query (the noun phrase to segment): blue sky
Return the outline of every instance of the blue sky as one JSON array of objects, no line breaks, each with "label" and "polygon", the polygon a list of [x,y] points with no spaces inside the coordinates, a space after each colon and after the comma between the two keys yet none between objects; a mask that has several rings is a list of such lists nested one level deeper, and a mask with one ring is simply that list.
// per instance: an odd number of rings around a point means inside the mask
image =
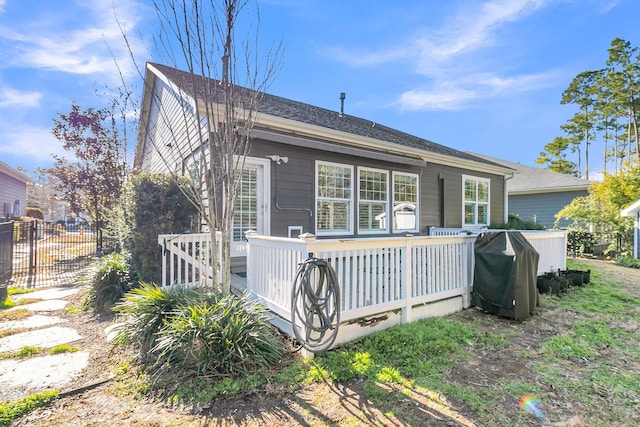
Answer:
[{"label": "blue sky", "polygon": [[[283,42],[282,68],[269,88],[270,93],[331,109],[340,110],[339,92],[346,92],[345,114],[359,116],[464,151],[472,151],[532,166],[544,145],[560,134],[559,126],[574,114],[574,107],[560,105],[561,93],[578,72],[604,67],[609,45],[616,36],[640,46],[640,2],[634,0],[406,0],[395,2],[381,0],[261,0],[260,46],[268,46]],[[120,84],[116,62],[130,86],[139,95],[141,83],[114,17],[113,3],[121,24],[126,27],[138,63],[153,59],[148,53],[152,35],[156,35],[155,14],[148,0],[91,0],[56,2],[48,0],[0,0],[0,143],[0,161],[31,170],[52,165],[51,154],[63,154],[62,146],[50,132],[56,113],[68,113],[73,100],[83,107],[98,107],[103,100],[95,94],[111,91]],[[591,164],[591,170],[600,170],[603,165]]]}]

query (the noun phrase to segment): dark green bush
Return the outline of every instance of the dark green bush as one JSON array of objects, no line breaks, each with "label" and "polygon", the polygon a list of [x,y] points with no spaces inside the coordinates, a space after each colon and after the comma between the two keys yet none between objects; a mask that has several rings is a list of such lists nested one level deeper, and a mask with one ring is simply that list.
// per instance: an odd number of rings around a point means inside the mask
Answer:
[{"label": "dark green bush", "polygon": [[629,256],[625,256],[618,259],[617,259],[616,263],[622,266],[631,268],[640,269],[640,259],[634,258]]},{"label": "dark green bush", "polygon": [[520,219],[518,215],[514,214],[509,214],[507,223],[496,224],[492,224],[489,228],[491,229],[512,230],[543,230],[546,228],[544,226],[535,222]]},{"label": "dark green bush", "polygon": [[92,288],[91,289],[90,303],[97,312],[108,312],[114,304],[124,296],[133,286],[128,270],[128,266],[124,255],[120,253],[112,253],[102,257],[98,262],[95,270],[89,279]]},{"label": "dark green bush", "polygon": [[116,344],[132,344],[139,350],[140,360],[152,369],[159,370],[166,368],[179,371],[186,377],[205,375],[214,377],[239,376],[273,364],[282,356],[282,346],[276,337],[275,329],[269,324],[267,311],[257,303],[248,301],[247,296],[239,298],[233,295],[222,296],[208,287],[187,289],[180,287],[168,291],[144,283],[140,288],[132,290],[122,301],[115,306],[113,310],[124,316],[116,336]]},{"label": "dark green bush", "polygon": [[123,193],[125,202],[126,224],[129,231],[125,241],[125,245],[131,254],[130,265],[132,274],[138,281],[160,283],[162,271],[162,252],[157,240],[159,234],[183,233],[194,231],[198,226],[197,210],[184,195],[180,189],[180,185],[185,185],[183,181],[177,182],[172,176],[161,174],[141,174],[132,176],[126,185]]},{"label": "dark green bush", "polygon": [[567,237],[567,251],[574,256],[593,253],[593,248],[596,243],[596,239],[594,234],[589,232],[583,231],[569,231]]}]

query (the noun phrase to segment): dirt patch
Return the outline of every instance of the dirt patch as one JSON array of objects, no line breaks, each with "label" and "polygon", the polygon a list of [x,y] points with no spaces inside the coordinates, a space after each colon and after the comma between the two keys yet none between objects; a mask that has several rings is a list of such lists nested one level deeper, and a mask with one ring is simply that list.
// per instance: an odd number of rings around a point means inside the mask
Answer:
[{"label": "dirt patch", "polygon": [[[353,381],[343,384],[325,383],[309,385],[294,392],[270,388],[214,401],[198,413],[190,413],[183,408],[174,408],[148,400],[136,400],[128,396],[121,396],[113,381],[57,400],[50,407],[35,411],[13,424],[17,426],[98,426],[117,425],[140,426],[264,426],[325,426],[411,425],[440,426],[479,426],[478,414],[465,404],[430,392],[404,389],[400,386],[381,385],[379,391],[402,396],[392,408],[380,407],[368,400],[364,382]],[[551,383],[542,380],[534,372],[534,365],[548,363],[540,353],[543,340],[563,334],[578,320],[587,319],[585,315],[547,306],[542,303],[539,314],[522,323],[486,314],[473,308],[454,315],[459,321],[472,322],[487,334],[506,337],[506,345],[492,350],[475,348],[473,357],[457,365],[447,373],[446,380],[450,385],[470,388],[481,396],[490,396],[499,403],[492,410],[498,415],[496,425],[541,426],[540,421],[521,412],[518,407],[517,390],[525,384],[550,397],[545,407],[550,419],[549,426],[590,426],[589,419],[611,420],[612,425],[632,425],[638,421],[638,407],[616,414],[610,414],[611,390],[602,390],[588,407],[563,394]],[[111,369],[122,355],[112,353],[103,331],[111,319],[101,319],[86,313],[65,315],[65,326],[75,327],[83,338],[73,345],[90,352],[89,367],[71,384],[70,389],[108,379],[112,374]],[[608,281],[620,283],[624,291],[640,297],[640,272],[601,261],[589,260],[583,262],[605,273]],[[566,381],[585,382],[590,361],[577,359],[571,361],[571,368],[565,374]],[[625,361],[611,360],[611,372],[621,371],[640,372],[640,361],[636,357]],[[515,392],[496,395],[496,384],[513,386]],[[638,334],[638,322],[627,322],[621,328]],[[608,349],[603,345],[598,356],[606,359]],[[638,396],[629,396],[629,400],[639,402]]]}]

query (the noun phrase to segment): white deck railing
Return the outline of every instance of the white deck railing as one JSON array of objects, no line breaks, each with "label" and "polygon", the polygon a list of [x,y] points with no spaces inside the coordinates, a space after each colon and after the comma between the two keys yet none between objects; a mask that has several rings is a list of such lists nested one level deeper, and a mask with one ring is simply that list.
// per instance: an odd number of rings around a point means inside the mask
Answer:
[{"label": "white deck railing", "polygon": [[[247,259],[247,274],[252,292],[267,299],[279,315],[282,309],[289,310],[290,289],[299,263],[312,253],[317,257],[328,259],[338,274],[340,284],[354,284],[343,290],[343,305],[346,318],[356,317],[370,311],[371,306],[384,307],[393,310],[407,304],[429,302],[435,294],[444,299],[448,294],[461,294],[458,290],[473,283],[473,246],[476,236],[461,229],[437,229],[440,236],[370,238],[347,240],[309,240],[250,235],[243,248],[249,246],[251,252]],[[200,286],[213,281],[215,271],[212,265],[211,241],[209,233],[175,235],[165,234],[158,236],[158,242],[163,248],[163,273],[162,286],[181,284],[189,286]],[[540,255],[537,274],[566,268],[566,231],[520,231]],[[412,301],[406,301],[401,283],[409,283]],[[233,251],[232,256],[242,255]]]},{"label": "white deck railing", "polygon": [[[567,231],[559,230],[519,230],[531,245],[535,248],[539,255],[538,269],[537,275],[560,269],[566,269],[566,261]],[[471,235],[476,235],[483,232],[504,231],[495,229],[479,228],[438,228],[434,227],[430,229],[430,236],[448,236]]]},{"label": "white deck railing", "polygon": [[328,260],[336,272],[341,289],[341,321],[347,321],[390,311],[402,309],[403,321],[411,321],[411,307],[429,302],[460,296],[463,300],[463,306],[468,307],[473,277],[473,244],[476,237],[398,237],[337,240],[294,239],[252,235],[248,235],[247,290],[275,313],[287,320],[291,321],[291,289],[299,263],[311,256]]},{"label": "white deck railing", "polygon": [[[163,252],[162,263],[162,287],[177,285],[194,286],[203,286],[213,284],[218,272],[217,268],[214,269],[211,239],[210,233],[193,233],[191,234],[162,234],[158,236],[158,242],[162,247]],[[218,250],[220,254],[221,233],[218,232]]]}]

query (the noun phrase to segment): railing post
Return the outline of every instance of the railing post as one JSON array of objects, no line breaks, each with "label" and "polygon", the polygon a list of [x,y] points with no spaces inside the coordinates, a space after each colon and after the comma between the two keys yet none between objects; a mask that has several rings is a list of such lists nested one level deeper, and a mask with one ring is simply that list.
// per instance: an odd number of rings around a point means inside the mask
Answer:
[{"label": "railing post", "polygon": [[467,273],[466,284],[466,290],[463,296],[463,308],[469,308],[471,304],[471,292],[473,288],[475,268],[475,240],[465,242],[466,247],[466,261],[465,259]]},{"label": "railing post", "polygon": [[412,295],[413,283],[412,279],[413,261],[412,252],[410,242],[410,238],[406,238],[403,252],[401,256],[401,264],[402,295],[404,299],[404,307],[402,308],[401,321],[403,323],[410,323],[412,320]]},{"label": "railing post", "polygon": [[254,280],[255,268],[252,268],[251,243],[252,237],[257,236],[258,232],[254,230],[249,230],[245,232],[245,237],[247,241],[246,252],[246,264],[247,268],[246,275],[246,291],[252,293],[253,289],[252,285]]},{"label": "railing post", "polygon": [[[308,250],[308,245],[316,241],[316,235],[307,232],[300,235],[297,237],[305,243],[304,248],[303,247],[301,255],[302,260],[313,257],[315,255]],[[297,322],[300,330],[300,336],[304,338],[307,334],[307,332],[303,321]],[[304,349],[303,357],[313,357],[313,353],[307,351]],[[293,317],[295,314],[293,309],[291,315],[292,327],[294,321]]]}]

